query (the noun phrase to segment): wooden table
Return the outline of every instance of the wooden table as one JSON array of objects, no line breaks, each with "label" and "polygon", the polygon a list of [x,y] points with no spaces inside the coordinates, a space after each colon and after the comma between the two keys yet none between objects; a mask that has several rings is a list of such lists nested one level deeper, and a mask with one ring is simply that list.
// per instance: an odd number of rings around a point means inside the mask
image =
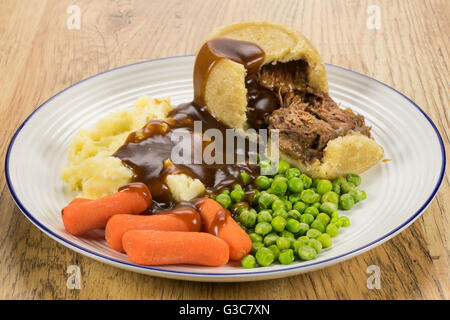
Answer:
[{"label": "wooden table", "polygon": [[[449,145],[449,62],[450,4],[449,0],[417,1],[335,1],[321,0],[291,1],[283,0],[151,1],[1,0],[0,5],[0,151],[3,158],[12,135],[26,117],[45,100],[79,80],[118,66],[154,58],[194,53],[206,35],[216,26],[244,20],[266,20],[287,24],[303,32],[315,45],[326,62],[342,66],[375,78],[401,91],[422,107],[433,120],[444,138],[447,150]],[[422,216],[411,226],[393,239],[371,251],[329,268],[303,275],[277,280],[248,283],[222,284],[175,281],[144,276],[105,265],[71,251],[45,235],[30,223],[16,208],[6,185],[2,165],[0,211],[0,298],[27,299],[313,299],[450,299],[449,266],[449,242],[450,184],[448,172],[437,196]],[[68,266],[75,264],[81,268],[81,290],[69,290],[66,285]],[[371,265],[379,265],[381,272],[381,289],[368,289],[366,269]],[[79,6],[81,15],[80,29],[68,29],[67,21],[74,12],[71,5]],[[376,12],[380,13],[380,29],[376,29]],[[70,20],[70,27],[76,26],[76,20]]]}]

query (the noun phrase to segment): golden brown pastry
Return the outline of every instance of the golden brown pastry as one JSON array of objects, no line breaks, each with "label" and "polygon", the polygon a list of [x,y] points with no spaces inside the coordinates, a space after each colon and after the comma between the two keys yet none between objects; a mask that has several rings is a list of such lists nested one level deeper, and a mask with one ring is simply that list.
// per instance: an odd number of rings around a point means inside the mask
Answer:
[{"label": "golden brown pastry", "polygon": [[[222,27],[216,30],[211,34],[198,54],[195,68],[198,68],[200,57],[204,60],[206,47],[221,58],[209,64],[208,75],[204,77],[201,90],[197,86],[197,95],[201,92],[201,100],[212,115],[229,127],[242,130],[250,128],[266,128],[279,131],[280,143],[280,157],[314,178],[333,178],[350,173],[361,173],[378,163],[384,156],[383,148],[377,144],[373,138],[363,116],[354,113],[349,109],[341,109],[328,95],[328,85],[325,67],[319,53],[301,33],[287,27],[266,22],[245,22]],[[262,56],[256,72],[240,61],[239,51],[230,47],[217,54],[218,40],[223,38],[238,40],[255,52],[262,50]],[[196,80],[194,70],[194,88]],[[265,100],[260,96],[265,95]]]}]

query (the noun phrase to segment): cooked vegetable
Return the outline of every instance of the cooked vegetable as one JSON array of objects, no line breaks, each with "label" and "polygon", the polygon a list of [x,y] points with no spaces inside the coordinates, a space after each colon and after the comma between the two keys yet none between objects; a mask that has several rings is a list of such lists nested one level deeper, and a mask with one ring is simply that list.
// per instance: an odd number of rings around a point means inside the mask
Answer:
[{"label": "cooked vegetable", "polygon": [[149,189],[143,184],[139,184],[144,192],[138,191],[132,188],[109,195],[99,199],[86,201],[82,200],[78,200],[72,201],[69,205],[62,209],[62,218],[66,231],[74,235],[80,235],[92,230],[105,227],[109,219],[116,214],[137,214],[146,210],[152,204],[152,199]]}]

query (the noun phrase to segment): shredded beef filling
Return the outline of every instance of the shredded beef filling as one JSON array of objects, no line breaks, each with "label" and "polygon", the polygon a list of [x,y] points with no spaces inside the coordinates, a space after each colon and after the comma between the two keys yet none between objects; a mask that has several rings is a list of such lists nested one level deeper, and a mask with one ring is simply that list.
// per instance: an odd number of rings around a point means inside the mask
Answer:
[{"label": "shredded beef filling", "polygon": [[325,148],[330,140],[355,132],[363,134],[370,137],[370,127],[366,126],[364,117],[355,113],[350,109],[341,109],[330,97],[327,93],[315,91],[308,86],[307,63],[302,60],[263,66],[256,76],[256,82],[263,90],[268,89],[272,91],[277,102],[276,110],[265,114],[258,123],[258,127],[267,127],[271,129],[278,129],[280,134],[280,149],[293,158],[310,162],[316,159],[321,159]]}]

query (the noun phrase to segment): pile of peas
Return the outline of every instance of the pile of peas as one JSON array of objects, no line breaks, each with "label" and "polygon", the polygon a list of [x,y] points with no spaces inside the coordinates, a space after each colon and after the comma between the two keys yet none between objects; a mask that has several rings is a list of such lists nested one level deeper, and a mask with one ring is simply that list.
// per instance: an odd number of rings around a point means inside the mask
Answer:
[{"label": "pile of peas", "polygon": [[[253,182],[247,173],[241,172],[241,179],[243,186],[236,184],[232,190],[224,190],[214,197],[224,208],[231,209],[239,225],[248,233],[253,245],[251,253],[241,260],[242,267],[251,268],[258,266],[268,266],[277,261],[282,264],[287,265],[298,259],[304,261],[314,259],[321,250],[332,246],[332,238],[338,235],[340,228],[350,226],[350,221],[348,217],[339,215],[338,209],[349,210],[359,201],[366,199],[366,193],[356,187],[362,182],[360,176],[355,174],[348,174],[346,178],[340,177],[332,181],[325,179],[312,179],[284,161],[279,161],[277,174],[273,176],[260,175]],[[257,189],[249,200],[244,189],[251,185]],[[268,160],[258,162],[261,169],[271,165]]]}]

